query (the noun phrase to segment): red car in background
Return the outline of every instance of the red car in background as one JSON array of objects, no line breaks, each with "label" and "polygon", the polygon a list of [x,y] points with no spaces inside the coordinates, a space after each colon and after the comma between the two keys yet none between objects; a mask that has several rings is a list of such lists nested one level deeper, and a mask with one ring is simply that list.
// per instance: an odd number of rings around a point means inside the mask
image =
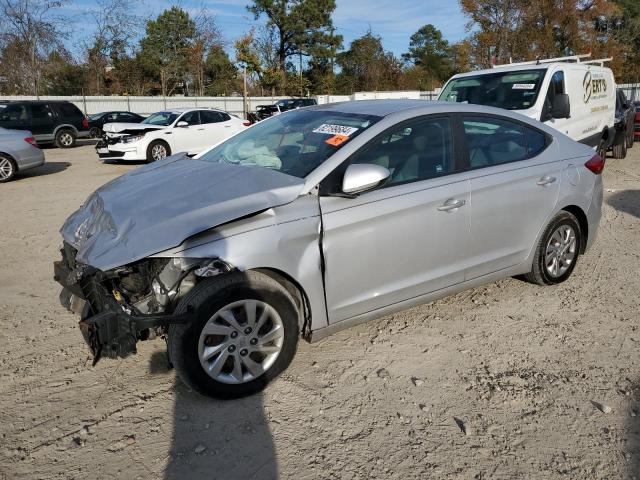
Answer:
[{"label": "red car in background", "polygon": [[635,110],[634,131],[634,136],[636,139],[640,139],[640,101],[636,101],[635,103],[634,101]]}]

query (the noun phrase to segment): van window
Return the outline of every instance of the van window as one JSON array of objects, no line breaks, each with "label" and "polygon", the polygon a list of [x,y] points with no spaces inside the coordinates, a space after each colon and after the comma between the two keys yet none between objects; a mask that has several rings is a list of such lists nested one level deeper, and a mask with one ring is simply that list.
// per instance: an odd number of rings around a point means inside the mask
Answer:
[{"label": "van window", "polygon": [[564,71],[556,71],[553,75],[550,82],[545,102],[550,109],[553,104],[556,94],[561,94],[565,93]]},{"label": "van window", "polygon": [[63,116],[68,117],[82,117],[83,115],[81,111],[72,103],[60,103],[56,105],[58,109],[62,114]]},{"label": "van window", "polygon": [[546,148],[546,138],[544,134],[536,130],[515,122],[495,118],[464,116],[463,122],[468,151],[470,168],[478,168],[503,164],[522,160],[533,157]]},{"label": "van window", "polygon": [[546,73],[547,69],[536,69],[534,70],[512,70],[458,78],[454,79],[447,83],[439,97],[439,100],[462,103],[467,103],[491,106],[512,110],[521,110],[533,107],[538,96],[542,82]]},{"label": "van window", "polygon": [[52,118],[53,115],[48,105],[44,104],[32,104],[30,106],[32,118],[35,120],[38,119],[43,119]]}]

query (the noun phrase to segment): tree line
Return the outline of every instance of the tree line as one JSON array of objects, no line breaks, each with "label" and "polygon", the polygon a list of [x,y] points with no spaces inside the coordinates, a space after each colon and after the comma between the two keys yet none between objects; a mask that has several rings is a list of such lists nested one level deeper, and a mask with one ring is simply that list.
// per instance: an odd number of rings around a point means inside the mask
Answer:
[{"label": "tree line", "polygon": [[70,0],[0,0],[0,94],[21,95],[187,95],[209,96],[241,94],[245,88],[252,95],[350,94],[357,91],[405,90],[433,90],[455,73],[488,67],[494,63],[507,63],[591,52],[594,57],[613,57],[612,67],[618,82],[640,82],[640,1],[629,0],[460,0],[460,6],[467,19],[468,38],[451,45],[434,24],[426,23],[410,37],[406,52],[399,57],[385,49],[381,36],[372,29],[346,45],[333,23],[336,0],[248,0],[248,13],[264,24],[233,41],[224,38],[213,16],[204,8],[194,15],[176,4],[153,18],[143,19],[132,14],[138,0],[97,0],[88,17],[90,35],[72,48],[71,23],[63,13],[73,6]]}]

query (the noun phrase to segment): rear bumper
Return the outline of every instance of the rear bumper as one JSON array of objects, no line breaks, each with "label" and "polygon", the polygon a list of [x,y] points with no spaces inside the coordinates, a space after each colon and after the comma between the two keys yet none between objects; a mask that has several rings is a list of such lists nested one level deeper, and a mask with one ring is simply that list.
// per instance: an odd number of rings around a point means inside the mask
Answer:
[{"label": "rear bumper", "polygon": [[21,151],[19,156],[16,159],[18,170],[20,172],[43,165],[45,162],[45,158],[44,154],[40,149],[31,147],[27,150]]},{"label": "rear bumper", "polygon": [[595,180],[591,203],[587,212],[586,212],[588,227],[588,234],[587,243],[585,247],[585,251],[589,249],[596,241],[598,229],[602,214],[603,194],[603,184],[601,175],[597,175]]}]

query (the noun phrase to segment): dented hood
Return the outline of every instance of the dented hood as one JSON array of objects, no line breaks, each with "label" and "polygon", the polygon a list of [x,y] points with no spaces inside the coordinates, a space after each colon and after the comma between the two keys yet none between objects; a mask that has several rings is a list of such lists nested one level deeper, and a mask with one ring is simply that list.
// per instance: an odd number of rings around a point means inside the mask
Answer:
[{"label": "dented hood", "polygon": [[119,123],[108,123],[104,124],[102,130],[107,133],[133,133],[137,132],[157,130],[167,128],[166,126],[156,125],[137,123]]},{"label": "dented hood", "polygon": [[78,250],[76,260],[102,270],[106,270],[127,264],[178,245],[187,238],[208,229],[236,219],[291,202],[299,196],[304,184],[302,179],[265,168],[216,163],[190,159],[183,154],[178,154],[161,161],[138,168],[104,185],[91,195],[82,206],[67,219],[61,230],[64,240]]}]

